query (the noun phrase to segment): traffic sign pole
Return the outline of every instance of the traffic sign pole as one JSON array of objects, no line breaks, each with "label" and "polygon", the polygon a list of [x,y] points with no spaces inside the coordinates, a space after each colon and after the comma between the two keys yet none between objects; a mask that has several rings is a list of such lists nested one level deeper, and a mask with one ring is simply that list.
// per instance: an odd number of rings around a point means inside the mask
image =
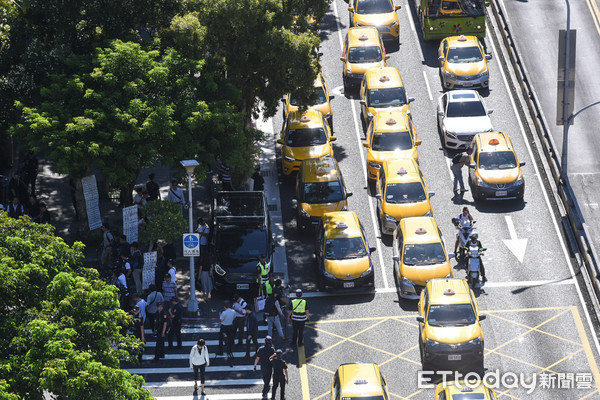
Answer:
[{"label": "traffic sign pole", "polygon": [[[188,311],[194,313],[198,311],[198,301],[196,297],[195,278],[195,274],[194,257],[190,255],[189,259],[190,269],[190,297],[188,303]],[[192,173],[188,171],[188,194],[189,228],[189,232],[194,232],[193,225],[193,213],[192,190]]]}]

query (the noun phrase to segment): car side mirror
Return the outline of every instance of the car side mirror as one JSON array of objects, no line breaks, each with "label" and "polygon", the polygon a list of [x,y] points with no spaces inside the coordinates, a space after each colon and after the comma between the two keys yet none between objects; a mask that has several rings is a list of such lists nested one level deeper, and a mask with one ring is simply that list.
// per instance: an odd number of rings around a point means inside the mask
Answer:
[{"label": "car side mirror", "polygon": [[428,193],[429,197],[433,197],[435,194],[436,193],[432,191]]},{"label": "car side mirror", "polygon": [[386,55],[385,58],[385,60],[387,60],[391,58],[391,56],[390,55]]},{"label": "car side mirror", "polygon": [[376,194],[375,196],[377,199],[381,199],[383,197],[382,194],[378,194],[380,193]]},{"label": "car side mirror", "polygon": [[399,256],[393,256],[393,261],[399,262],[400,260]]},{"label": "car side mirror", "polygon": [[438,116],[444,116],[444,112],[443,111],[439,111],[438,114]]},{"label": "car side mirror", "polygon": [[443,56],[439,56],[438,59],[439,62],[443,62],[445,58]]},{"label": "car side mirror", "polygon": [[330,139],[331,143],[332,141],[336,141],[337,139],[337,137],[335,136],[331,136]]},{"label": "car side mirror", "polygon": [[472,169],[475,169],[476,167],[476,165],[474,164],[469,164],[468,167]]},{"label": "car side mirror", "polygon": [[346,62],[346,58],[344,57],[340,57],[340,61],[345,62]]},{"label": "car side mirror", "polygon": [[452,259],[453,258],[455,257],[455,253],[448,253],[448,258]]},{"label": "car side mirror", "polygon": [[368,148],[369,147],[369,143],[367,142],[362,142],[363,146],[363,147]]},{"label": "car side mirror", "polygon": [[420,146],[422,144],[422,140],[416,140],[415,142],[415,146]]},{"label": "car side mirror", "polygon": [[323,52],[319,52],[317,53],[318,57],[321,57],[325,54]]},{"label": "car side mirror", "polygon": [[401,9],[401,5],[396,5],[395,8],[395,10],[397,10]]},{"label": "car side mirror", "polygon": [[526,162],[521,162],[520,161],[519,166],[521,166],[521,167],[526,165]]},{"label": "car side mirror", "polygon": [[286,98],[282,98],[281,101],[284,105],[286,102]]},{"label": "car side mirror", "polygon": [[485,56],[486,60],[488,60],[492,59],[492,55],[490,54],[486,54]]},{"label": "car side mirror", "polygon": [[329,98],[330,101],[334,99],[336,97],[334,95],[330,95]]},{"label": "car side mirror", "polygon": [[277,142],[279,144],[283,144],[283,140],[282,139],[278,139]]},{"label": "car side mirror", "polygon": [[488,317],[485,315],[480,315],[479,317],[479,321],[482,321],[486,319]]},{"label": "car side mirror", "polygon": [[415,100],[415,98],[413,97],[409,97],[408,99],[408,103],[414,102]]},{"label": "car side mirror", "polygon": [[493,113],[494,110],[492,109],[490,109],[487,111],[488,115]]},{"label": "car side mirror", "polygon": [[350,12],[354,12],[354,8],[352,7],[348,7],[348,11]]},{"label": "car side mirror", "polygon": [[361,105],[366,105],[366,101],[365,100],[361,100],[359,101]]},{"label": "car side mirror", "polygon": [[417,317],[416,318],[417,322],[421,323],[425,323],[424,317],[420,316],[419,316]]},{"label": "car side mirror", "polygon": [[353,192],[347,192],[346,195],[347,198],[353,196]]},{"label": "car side mirror", "polygon": [[370,253],[372,253],[376,251],[376,247],[370,247],[369,249]]}]

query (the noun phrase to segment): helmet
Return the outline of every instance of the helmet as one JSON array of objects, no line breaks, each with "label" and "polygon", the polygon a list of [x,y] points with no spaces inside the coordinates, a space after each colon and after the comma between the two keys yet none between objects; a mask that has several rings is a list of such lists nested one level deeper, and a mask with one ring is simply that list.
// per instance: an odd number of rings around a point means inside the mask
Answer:
[{"label": "helmet", "polygon": [[471,233],[470,239],[472,240],[476,240],[478,239],[478,235],[477,233],[473,233],[472,235]]},{"label": "helmet", "polygon": [[271,344],[272,342],[272,337],[270,336],[266,336],[265,341],[266,344]]}]

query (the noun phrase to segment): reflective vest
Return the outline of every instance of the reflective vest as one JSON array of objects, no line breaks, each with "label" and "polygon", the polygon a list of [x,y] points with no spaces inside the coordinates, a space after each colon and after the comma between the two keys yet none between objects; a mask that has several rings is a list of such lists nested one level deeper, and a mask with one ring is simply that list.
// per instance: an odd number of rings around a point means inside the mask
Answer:
[{"label": "reflective vest", "polygon": [[266,293],[267,296],[272,294],[273,292],[273,287],[268,279],[265,283]]},{"label": "reflective vest", "polygon": [[264,283],[268,280],[269,268],[267,264],[263,265],[260,261],[257,264],[258,269],[259,267],[259,275],[260,281],[258,282],[262,284]]},{"label": "reflective vest", "polygon": [[307,320],[306,311],[306,300],[299,298],[297,298],[292,300],[292,315],[291,319],[297,321],[305,321]]}]

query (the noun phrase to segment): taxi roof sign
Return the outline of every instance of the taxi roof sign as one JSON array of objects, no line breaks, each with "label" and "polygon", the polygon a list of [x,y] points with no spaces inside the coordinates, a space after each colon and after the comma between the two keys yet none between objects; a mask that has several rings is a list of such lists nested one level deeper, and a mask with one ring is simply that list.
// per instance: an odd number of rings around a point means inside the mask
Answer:
[{"label": "taxi roof sign", "polygon": [[466,39],[465,35],[460,35],[458,39],[456,40],[461,41],[467,41],[467,37]]},{"label": "taxi roof sign", "polygon": [[473,392],[473,388],[468,386],[463,386],[461,390],[461,392]]},{"label": "taxi roof sign", "polygon": [[365,379],[358,379],[353,383],[358,384],[366,384],[369,382]]},{"label": "taxi roof sign", "polygon": [[454,290],[450,288],[446,289],[443,293],[445,295],[452,295],[456,294]]},{"label": "taxi roof sign", "polygon": [[416,229],[415,233],[418,234],[426,234],[427,232],[427,230],[425,228],[421,227],[417,229]]},{"label": "taxi roof sign", "polygon": [[396,124],[396,120],[392,118],[391,118],[387,120],[386,119],[386,124],[389,125],[394,125]]},{"label": "taxi roof sign", "polygon": [[316,174],[322,176],[320,175],[324,175],[328,174],[328,172],[324,167],[320,167],[316,170]]},{"label": "taxi roof sign", "polygon": [[398,175],[404,175],[408,173],[408,171],[403,167],[401,167],[397,172]]},{"label": "taxi roof sign", "polygon": [[386,82],[390,81],[390,78],[386,75],[382,76],[381,76],[379,80],[381,82]]},{"label": "taxi roof sign", "polygon": [[348,225],[342,222],[341,222],[336,225],[337,230],[338,229],[344,229],[348,228]]},{"label": "taxi roof sign", "polygon": [[362,34],[359,38],[359,40],[364,41],[368,40],[369,39],[368,36],[363,34],[363,36]]},{"label": "taxi roof sign", "polygon": [[490,138],[489,144],[492,145],[499,145],[499,140],[496,138],[492,138],[491,140]]},{"label": "taxi roof sign", "polygon": [[300,121],[304,123],[309,122],[311,121],[310,117],[309,117],[305,115],[300,118]]}]

